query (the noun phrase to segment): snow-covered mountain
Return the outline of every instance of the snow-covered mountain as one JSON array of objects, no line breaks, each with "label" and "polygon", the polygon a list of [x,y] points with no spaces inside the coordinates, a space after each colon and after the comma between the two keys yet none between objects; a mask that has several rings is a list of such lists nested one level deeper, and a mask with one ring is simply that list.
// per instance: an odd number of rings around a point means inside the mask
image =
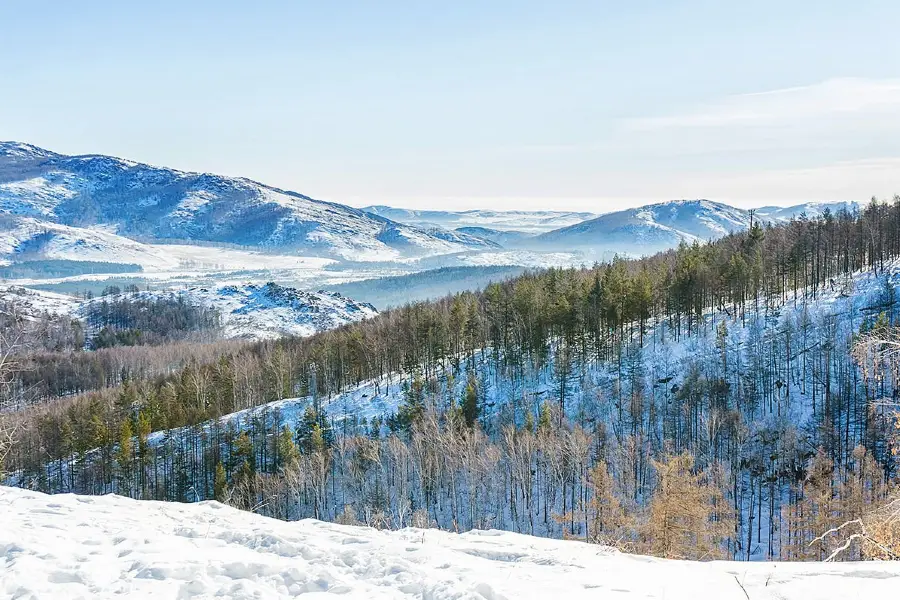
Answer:
[{"label": "snow-covered mountain", "polygon": [[398,208],[381,205],[367,206],[361,210],[399,222],[421,226],[438,226],[450,229],[457,229],[471,227],[483,227],[500,231],[509,231],[536,234],[575,224],[597,216],[595,213],[566,211],[508,211],[486,210],[453,211],[433,210],[418,210]]},{"label": "snow-covered mountain", "polygon": [[[178,171],[100,155],[67,156],[18,142],[0,142],[0,262],[50,259],[135,264],[152,273],[183,271],[193,260],[184,243],[218,245],[224,258],[226,252],[266,252],[252,258],[254,269],[267,269],[269,263],[290,267],[287,256],[337,260],[348,269],[365,262],[377,265],[404,265],[411,270],[462,264],[511,264],[499,249],[542,254],[564,251],[572,255],[570,263],[607,258],[613,253],[641,255],[676,246],[679,242],[712,239],[749,225],[749,211],[706,200],[672,201],[600,215],[573,211],[411,210],[378,205],[357,209],[308,197],[241,178]],[[756,210],[757,219],[775,221],[855,207],[852,203],[810,204],[787,207],[767,207]],[[246,266],[247,254],[222,261],[222,272]],[[308,270],[306,263],[294,269]]]},{"label": "snow-covered mountain", "polygon": [[459,227],[454,231],[494,242],[505,248],[513,248],[520,245],[527,245],[527,241],[532,235],[521,231],[511,230],[499,230],[491,228],[478,226]]},{"label": "snow-covered mountain", "polygon": [[[590,220],[542,234],[531,240],[535,247],[562,249],[580,248],[595,253],[614,251],[634,255],[649,254],[677,246],[680,242],[707,241],[750,227],[751,211],[712,201],[701,200],[677,200],[648,205],[605,214]],[[811,218],[821,215],[826,209],[836,212],[840,210],[856,210],[856,203],[809,203],[786,207],[767,207],[755,210],[753,219],[763,222],[784,222],[805,214]]]},{"label": "snow-covered mountain", "polygon": [[462,233],[412,226],[339,204],[322,201],[241,178],[178,171],[100,155],[66,156],[19,142],[0,142],[0,213],[33,219],[37,222],[81,228],[104,227],[123,237],[141,241],[164,240],[187,240],[215,242],[362,261],[442,254],[495,246],[490,242]]},{"label": "snow-covered mountain", "polygon": [[0,533],[0,596],[11,598],[263,598],[324,597],[335,594],[354,599],[452,599],[635,598],[677,600],[747,599],[818,600],[895,597],[900,563],[758,563],[674,561],[619,553],[607,547],[492,530],[458,534],[432,529],[407,529],[393,531],[308,520],[286,523],[212,502],[190,504],[138,501],[116,496],[49,495],[0,486],[0,511],[5,517]]},{"label": "snow-covered mountain", "polygon": [[541,246],[557,248],[586,248],[597,251],[615,250],[627,254],[646,254],[676,246],[683,240],[688,241],[713,239],[748,226],[749,217],[746,211],[707,200],[665,202],[606,214],[584,222],[540,235],[534,241]]},{"label": "snow-covered mountain", "polygon": [[0,257],[7,262],[46,259],[128,263],[137,264],[145,268],[164,270],[177,267],[180,262],[163,248],[142,243],[114,233],[101,227],[75,227],[33,217],[0,214]]}]

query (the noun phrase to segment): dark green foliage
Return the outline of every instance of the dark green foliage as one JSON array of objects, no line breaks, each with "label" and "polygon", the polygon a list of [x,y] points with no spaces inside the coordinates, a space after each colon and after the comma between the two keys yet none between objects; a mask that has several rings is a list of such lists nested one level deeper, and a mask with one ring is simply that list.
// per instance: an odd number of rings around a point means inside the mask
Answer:
[{"label": "dark green foliage", "polygon": [[424,382],[420,376],[416,376],[410,383],[403,385],[405,386],[403,403],[399,406],[397,414],[389,422],[389,427],[392,431],[408,433],[412,424],[421,418],[425,410],[425,386]]},{"label": "dark green foliage", "polygon": [[137,264],[88,261],[64,260],[46,259],[48,260],[32,260],[14,263],[4,266],[0,266],[0,278],[7,279],[36,278],[34,279],[67,277],[84,274],[110,274],[142,272],[142,267]]},{"label": "dark green foliage", "polygon": [[313,407],[307,407],[305,412],[296,429],[297,448],[301,454],[309,454],[333,446],[334,436],[330,424],[323,413],[317,413]]},{"label": "dark green foliage", "polygon": [[479,400],[479,395],[477,381],[474,373],[470,372],[464,393],[461,406],[462,415],[467,426],[473,428],[481,412]]}]

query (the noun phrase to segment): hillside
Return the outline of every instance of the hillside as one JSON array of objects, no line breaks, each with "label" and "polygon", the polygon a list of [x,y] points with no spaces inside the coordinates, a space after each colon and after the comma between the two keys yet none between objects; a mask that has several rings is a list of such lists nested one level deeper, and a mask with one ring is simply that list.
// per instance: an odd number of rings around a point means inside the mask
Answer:
[{"label": "hillside", "polygon": [[287,335],[306,336],[374,316],[378,312],[367,302],[357,302],[336,292],[307,292],[271,283],[222,284],[206,287],[192,287],[163,290],[114,293],[88,300],[83,300],[70,296],[16,286],[0,286],[0,300],[6,306],[29,319],[34,319],[43,313],[72,316],[86,322],[88,335],[94,334],[97,327],[92,327],[88,316],[97,312],[102,304],[129,303],[152,303],[156,301],[182,301],[189,305],[211,309],[221,317],[221,338],[268,339]]},{"label": "hillside", "polygon": [[[664,431],[673,404],[690,402],[691,394],[713,394],[724,351],[734,370],[720,381],[759,397],[741,400],[742,423],[755,435],[777,435],[792,439],[774,451],[786,482],[792,475],[788,472],[814,456],[815,432],[826,407],[816,404],[815,365],[827,357],[837,364],[850,364],[848,344],[855,330],[882,310],[893,319],[899,312],[886,290],[900,289],[900,264],[891,264],[883,278],[864,271],[836,287],[783,305],[776,316],[749,315],[744,325],[723,312],[710,312],[705,319],[725,324],[725,334],[716,326],[678,340],[671,329],[660,323],[645,333],[643,346],[627,348],[624,367],[613,361],[572,364],[570,372],[560,371],[558,343],[548,350],[551,356],[539,366],[521,368],[517,377],[509,377],[501,363],[493,361],[488,351],[476,350],[462,373],[450,364],[436,370],[425,403],[451,407],[457,399],[464,398],[473,379],[477,384],[479,419],[487,430],[542,414],[545,403],[562,404],[567,423],[591,422],[599,439],[614,445],[622,443],[619,437],[598,432],[634,428],[636,415],[656,421]],[[402,431],[398,423],[410,402],[410,390],[417,386],[415,374],[394,373],[389,376],[365,381],[319,399],[312,396],[288,398],[232,413],[202,424],[202,438],[198,442],[196,426],[151,433],[147,441],[154,457],[165,456],[164,443],[197,449],[182,458],[191,469],[200,468],[211,452],[226,455],[235,452],[228,444],[209,446],[207,440],[222,440],[230,432],[246,431],[253,440],[264,439],[268,432],[291,427],[300,441],[307,413],[317,407],[323,420],[355,449],[333,457],[332,490],[325,490],[319,501],[333,505],[331,516],[340,516],[340,503],[352,503],[358,513],[371,500],[356,487],[387,490],[389,514],[402,514],[404,485],[408,494],[424,493],[415,482],[380,482],[382,469],[396,468],[386,446],[378,468],[347,476],[358,458],[353,435],[380,437],[382,425],[392,434]],[[484,497],[470,515],[460,516],[450,503],[434,508],[431,517],[440,528],[476,528],[487,522],[498,528],[556,537],[564,535],[559,523],[537,514],[535,522],[525,520],[523,507],[513,511],[487,496],[489,489],[503,486],[504,473],[516,464],[505,442],[493,444],[484,439],[469,440],[476,448],[456,449],[461,453],[469,451],[491,458],[477,468]],[[773,483],[764,506],[756,508],[759,530],[746,522],[739,523],[741,545],[734,548],[731,557],[758,560],[771,559],[788,550],[787,526],[780,515],[791,489],[790,483]],[[765,342],[773,338],[783,343],[782,336],[797,336],[807,349],[772,367],[779,354]],[[533,440],[543,452],[586,443],[564,430]],[[460,442],[453,433],[437,429],[424,432],[436,452]],[[624,407],[615,398],[623,385],[640,391],[639,406]],[[310,506],[301,500],[292,505],[297,514],[260,509],[262,513],[287,517],[309,515]],[[457,456],[443,461],[451,470],[458,460],[463,474],[471,467],[462,466],[474,457]],[[736,500],[740,512],[753,510],[753,496]],[[47,479],[66,467],[62,463],[47,465]],[[565,511],[557,497],[550,501],[558,515]],[[736,484],[741,490],[753,480],[739,476]],[[819,348],[837,345],[841,351],[824,354]],[[774,384],[786,372],[791,374],[785,386]],[[748,464],[756,464],[756,450],[749,448]],[[847,430],[858,436],[861,425],[855,423]],[[156,465],[164,478],[167,465]],[[537,464],[535,474],[550,466]],[[706,443],[705,433],[696,433]]]},{"label": "hillside", "polygon": [[[262,339],[275,338],[287,335],[306,336],[374,316],[378,313],[370,304],[352,300],[336,292],[307,292],[271,283],[260,285],[247,283],[240,285],[223,285],[207,288],[190,288],[169,292],[169,296],[184,298],[186,302],[204,306],[219,311],[223,322],[223,334],[225,338]],[[139,292],[135,297],[158,296],[160,292]],[[92,302],[100,302],[102,298]]]},{"label": "hillside", "polygon": [[0,531],[0,595],[11,598],[177,598],[196,597],[261,598],[316,597],[337,594],[347,598],[450,599],[637,598],[675,600],[751,600],[775,598],[783,600],[826,600],[892,597],[900,571],[900,563],[833,564],[777,563],[751,565],[721,562],[693,563],[619,554],[613,550],[572,541],[556,541],[497,531],[473,531],[461,535],[435,530],[410,529],[387,531],[307,520],[287,524],[211,502],[192,504],[141,502],[119,497],[50,496],[11,488],[0,488],[0,510],[7,519]]},{"label": "hillside", "polygon": [[[751,221],[750,211],[707,200],[680,200],[648,205],[602,215],[596,218],[541,234],[532,240],[534,247],[561,249],[579,248],[592,254],[614,251],[626,255],[647,255],[677,246],[681,242],[709,241],[717,239],[729,233],[747,229]],[[858,207],[855,203],[837,203],[833,204],[804,204],[786,207],[768,207],[755,211],[757,222],[782,223],[804,214],[810,218],[820,217],[827,207],[833,214],[842,209],[852,212]]]},{"label": "hillside", "polygon": [[745,212],[720,203],[699,200],[668,202],[610,213],[587,221],[539,235],[534,242],[547,247],[560,248],[570,247],[588,248],[594,251],[619,249],[623,252],[649,254],[678,245],[682,241],[706,240],[718,238],[729,232],[746,228],[748,220]]},{"label": "hillside", "polygon": [[[361,261],[432,255],[493,246],[488,242],[463,234],[442,230],[432,231],[408,225],[339,204],[317,200],[246,179],[166,169],[103,155],[66,156],[18,142],[1,142],[0,147],[0,212],[15,217],[28,217],[32,228],[46,227],[48,241],[63,233],[72,236],[72,229],[60,230],[59,225],[86,231],[84,237],[97,236],[91,230],[100,227],[135,241],[184,240],[213,242]],[[30,241],[16,239],[16,248]],[[23,227],[13,219],[14,226]]]}]

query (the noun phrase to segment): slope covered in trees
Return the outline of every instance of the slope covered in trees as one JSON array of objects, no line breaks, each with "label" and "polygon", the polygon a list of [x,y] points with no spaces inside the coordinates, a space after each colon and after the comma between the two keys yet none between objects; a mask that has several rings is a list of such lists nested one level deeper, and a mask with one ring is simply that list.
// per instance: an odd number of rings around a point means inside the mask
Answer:
[{"label": "slope covered in trees", "polygon": [[[142,378],[17,413],[19,442],[7,458],[15,483],[48,491],[119,492],[139,497],[178,500],[218,497],[245,508],[288,519],[310,516],[391,527],[413,524],[455,529],[496,527],[556,537],[578,537],[672,557],[825,558],[839,542],[817,537],[885,497],[896,474],[893,409],[879,401],[896,394],[895,372],[874,378],[858,368],[852,350],[860,332],[889,329],[898,317],[896,291],[900,253],[900,199],[890,203],[873,203],[858,214],[842,213],[752,229],[705,245],[688,245],[638,261],[617,260],[588,269],[547,270],[433,302],[414,304],[310,338],[244,345],[171,373]],[[846,555],[867,555],[860,544]]]}]

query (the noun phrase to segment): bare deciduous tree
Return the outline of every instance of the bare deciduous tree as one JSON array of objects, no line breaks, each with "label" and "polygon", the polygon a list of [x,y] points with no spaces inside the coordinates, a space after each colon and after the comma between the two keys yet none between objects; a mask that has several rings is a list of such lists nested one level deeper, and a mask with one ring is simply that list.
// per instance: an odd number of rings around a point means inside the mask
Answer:
[{"label": "bare deciduous tree", "polygon": [[[895,492],[887,501],[874,503],[863,510],[861,516],[847,521],[826,531],[810,543],[821,543],[827,538],[842,535],[844,540],[824,560],[831,561],[853,550],[863,558],[879,560],[900,560],[900,494]],[[900,378],[900,327],[879,327],[861,337],[854,347],[853,354],[866,376],[879,384],[889,379],[895,389]],[[900,438],[900,415],[895,415],[895,421]],[[882,401],[880,403],[897,407],[896,403]],[[900,445],[895,443],[894,454]]]}]

